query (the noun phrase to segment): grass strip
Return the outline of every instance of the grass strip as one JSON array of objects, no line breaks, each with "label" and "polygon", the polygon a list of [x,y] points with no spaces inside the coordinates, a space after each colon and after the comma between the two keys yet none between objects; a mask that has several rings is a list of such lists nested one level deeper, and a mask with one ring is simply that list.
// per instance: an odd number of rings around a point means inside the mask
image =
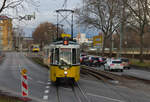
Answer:
[{"label": "grass strip", "polygon": [[144,62],[142,64],[139,60],[135,59],[131,59],[130,62],[131,60],[131,65],[139,67],[144,68],[150,69],[150,60],[144,60]]},{"label": "grass strip", "polygon": [[36,57],[29,57],[29,59],[38,64],[46,68],[48,68],[48,66],[44,64],[42,58]]},{"label": "grass strip", "polygon": [[0,95],[0,102],[22,102],[24,101],[20,101],[18,98],[9,96],[4,95]]}]

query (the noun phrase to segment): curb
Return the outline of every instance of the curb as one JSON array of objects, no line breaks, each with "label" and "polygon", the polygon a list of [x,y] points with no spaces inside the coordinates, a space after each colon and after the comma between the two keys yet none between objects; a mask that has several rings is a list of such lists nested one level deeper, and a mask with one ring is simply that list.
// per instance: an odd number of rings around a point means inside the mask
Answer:
[{"label": "curb", "polygon": [[144,67],[133,65],[130,66],[134,69],[142,70],[147,71],[149,71],[150,73],[150,67]]}]

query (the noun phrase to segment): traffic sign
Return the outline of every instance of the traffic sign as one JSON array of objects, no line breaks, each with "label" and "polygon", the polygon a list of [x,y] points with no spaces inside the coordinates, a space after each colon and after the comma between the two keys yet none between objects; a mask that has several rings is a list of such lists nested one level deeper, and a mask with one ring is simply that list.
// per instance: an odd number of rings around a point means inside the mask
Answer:
[{"label": "traffic sign", "polygon": [[102,46],[103,42],[103,38],[102,33],[101,35],[95,36],[93,38],[93,46]]},{"label": "traffic sign", "polygon": [[21,72],[22,75],[25,75],[27,73],[27,69],[22,69]]}]

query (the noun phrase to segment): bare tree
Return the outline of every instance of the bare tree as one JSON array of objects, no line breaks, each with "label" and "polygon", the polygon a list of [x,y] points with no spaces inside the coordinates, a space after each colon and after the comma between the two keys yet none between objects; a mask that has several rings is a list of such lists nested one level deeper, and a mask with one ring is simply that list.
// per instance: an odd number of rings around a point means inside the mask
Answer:
[{"label": "bare tree", "polygon": [[150,20],[150,14],[149,16],[150,8],[149,10],[150,5],[150,1],[148,0],[124,0],[124,4],[126,5],[128,12],[129,10],[130,16],[127,21],[127,22],[131,27],[132,25],[132,29],[134,29],[134,30],[138,35],[139,33],[140,39],[140,62],[143,62],[143,39],[144,35],[147,31],[145,30],[146,26],[147,28]]},{"label": "bare tree", "polygon": [[77,10],[77,12],[78,16],[79,14],[78,19],[81,24],[85,24],[87,27],[87,25],[91,27],[94,27],[102,32],[103,32],[103,36],[104,42],[103,40],[102,56],[104,53],[106,43],[106,39],[110,38],[110,43],[112,43],[112,35],[119,26],[120,24],[120,13],[119,15],[120,8],[119,3],[120,5],[120,0],[84,0],[85,5],[81,9]]},{"label": "bare tree", "polygon": [[[33,40],[34,38],[34,43],[40,44],[41,46],[42,48],[43,46],[44,45],[49,44],[53,41],[57,39],[56,36],[57,38],[57,29],[56,25],[53,24],[48,22],[43,22],[45,23],[40,24],[34,31],[32,34]],[[63,31],[63,30],[59,28],[59,36]]]},{"label": "bare tree", "polygon": [[21,11],[20,10],[20,9],[24,10],[28,8],[27,6],[32,6],[30,5],[37,7],[38,7],[37,2],[38,1],[32,0],[1,0],[0,7],[0,14],[6,9],[13,9],[17,12]]}]

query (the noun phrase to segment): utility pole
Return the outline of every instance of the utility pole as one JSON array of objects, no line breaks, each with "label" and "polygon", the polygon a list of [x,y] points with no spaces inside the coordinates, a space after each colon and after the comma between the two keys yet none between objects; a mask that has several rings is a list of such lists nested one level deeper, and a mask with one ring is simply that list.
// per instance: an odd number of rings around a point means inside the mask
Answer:
[{"label": "utility pole", "polygon": [[123,39],[123,24],[121,20],[120,32],[120,46],[119,57],[123,56],[121,55],[122,51],[122,47]]},{"label": "utility pole", "polygon": [[122,55],[123,47],[123,40],[124,30],[123,32],[124,28],[124,18],[125,8],[123,4],[123,1],[122,3],[122,7],[121,14],[121,18],[120,23],[121,21],[120,30],[120,46],[119,57],[123,56]]},{"label": "utility pole", "polygon": [[0,35],[0,57],[2,53],[2,48],[3,50],[2,45],[2,35]]}]

